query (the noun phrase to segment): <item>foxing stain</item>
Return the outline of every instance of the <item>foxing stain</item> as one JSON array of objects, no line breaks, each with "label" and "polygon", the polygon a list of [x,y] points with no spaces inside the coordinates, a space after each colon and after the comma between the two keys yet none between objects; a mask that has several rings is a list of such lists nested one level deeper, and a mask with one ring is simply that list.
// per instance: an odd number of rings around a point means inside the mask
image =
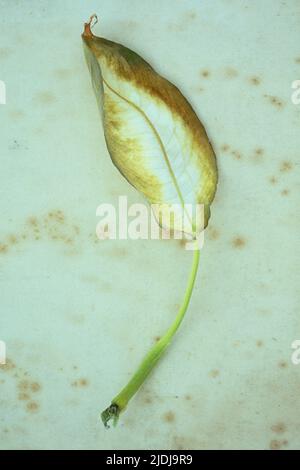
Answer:
[{"label": "foxing stain", "polygon": [[244,248],[245,244],[246,246],[246,241],[243,237],[239,236],[238,236],[234,238],[233,239],[231,243],[232,243],[233,248],[239,249]]}]

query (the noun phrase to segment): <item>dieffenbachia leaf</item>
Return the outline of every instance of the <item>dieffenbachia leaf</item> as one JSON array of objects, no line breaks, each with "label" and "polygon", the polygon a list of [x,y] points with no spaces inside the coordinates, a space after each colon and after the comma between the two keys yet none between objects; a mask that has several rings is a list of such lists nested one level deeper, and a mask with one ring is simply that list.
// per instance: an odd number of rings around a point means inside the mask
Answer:
[{"label": "dieffenbachia leaf", "polygon": [[[91,31],[92,16],[82,35],[85,54],[98,104],[101,112],[107,147],[113,162],[125,178],[157,208],[162,217],[169,207],[180,207],[202,204],[204,208],[204,227],[207,225],[210,213],[210,206],[215,194],[217,182],[217,171],[215,155],[204,128],[192,107],[178,89],[171,83],[160,75],[141,57],[130,49],[109,40],[95,36]],[[129,383],[113,401],[111,406],[101,415],[105,425],[111,419],[116,420],[155,364],[177,329],[187,308],[195,279],[199,258],[199,250],[195,250],[194,263],[191,276],[182,307],[175,321],[166,334],[147,355],[137,372]],[[203,228],[196,219],[186,218],[180,210],[170,221],[170,229],[194,235]]]},{"label": "dieffenbachia leaf", "polygon": [[[175,86],[156,72],[144,59],[126,47],[103,38],[94,36],[87,23],[83,36],[86,56],[98,102],[103,118],[103,124],[107,146],[114,164],[125,177],[163,216],[170,206],[175,207],[190,205],[203,204],[205,209],[204,218],[204,227],[208,224],[209,208],[216,190],[217,174],[215,156],[203,126],[189,103]],[[180,210],[170,228],[191,234],[193,230],[188,216],[183,222]],[[195,226],[194,232],[204,228]]]}]

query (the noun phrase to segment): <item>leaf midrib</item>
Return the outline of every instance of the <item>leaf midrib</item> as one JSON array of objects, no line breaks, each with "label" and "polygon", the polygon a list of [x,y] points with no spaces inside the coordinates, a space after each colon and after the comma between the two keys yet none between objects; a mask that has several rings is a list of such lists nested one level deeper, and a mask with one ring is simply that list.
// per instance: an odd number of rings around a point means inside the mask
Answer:
[{"label": "leaf midrib", "polygon": [[134,103],[120,94],[109,85],[106,80],[102,77],[104,83],[113,93],[133,107],[143,116],[146,121],[153,132],[158,142],[162,152],[168,169],[182,205],[184,208],[184,200],[178,184],[174,173],[167,153],[161,138],[153,123],[152,122],[141,108],[140,108]]}]

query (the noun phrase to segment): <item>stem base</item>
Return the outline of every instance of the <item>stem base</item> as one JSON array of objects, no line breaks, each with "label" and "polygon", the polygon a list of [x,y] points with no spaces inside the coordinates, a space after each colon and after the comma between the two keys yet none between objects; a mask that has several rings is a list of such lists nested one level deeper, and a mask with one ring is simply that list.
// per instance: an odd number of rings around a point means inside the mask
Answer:
[{"label": "stem base", "polygon": [[106,428],[107,428],[111,427],[108,425],[109,421],[113,420],[113,426],[115,427],[118,421],[120,413],[120,409],[117,404],[112,403],[112,404],[101,413],[101,418],[103,423]]}]

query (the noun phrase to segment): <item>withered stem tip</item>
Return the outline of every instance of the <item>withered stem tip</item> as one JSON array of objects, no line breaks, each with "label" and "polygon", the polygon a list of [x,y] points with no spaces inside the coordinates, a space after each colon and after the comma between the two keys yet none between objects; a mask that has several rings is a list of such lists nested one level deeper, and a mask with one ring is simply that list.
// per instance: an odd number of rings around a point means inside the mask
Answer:
[{"label": "withered stem tip", "polygon": [[93,32],[92,34],[91,28],[93,28],[98,21],[98,18],[96,14],[93,14],[90,18],[89,22],[84,24],[84,29],[83,36],[86,37],[93,37]]}]

